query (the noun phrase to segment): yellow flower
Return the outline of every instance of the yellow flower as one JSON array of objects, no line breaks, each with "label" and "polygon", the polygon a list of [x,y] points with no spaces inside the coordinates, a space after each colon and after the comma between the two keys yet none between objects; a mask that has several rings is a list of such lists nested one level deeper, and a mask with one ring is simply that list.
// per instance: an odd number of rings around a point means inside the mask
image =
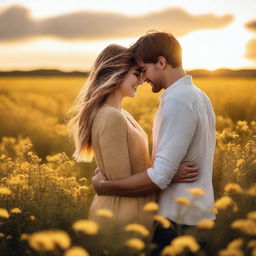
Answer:
[{"label": "yellow flower", "polygon": [[106,217],[108,218],[112,218],[113,216],[113,212],[111,210],[105,209],[100,209],[96,211],[96,215]]},{"label": "yellow flower", "polygon": [[33,215],[31,215],[30,218],[32,221],[35,220],[35,216]]},{"label": "yellow flower", "polygon": [[247,214],[247,218],[252,220],[256,221],[256,211],[252,211]]},{"label": "yellow flower", "polygon": [[134,223],[135,224],[129,224],[125,226],[124,230],[127,231],[131,231],[139,233],[144,236],[148,236],[149,234],[149,232],[143,225]]},{"label": "yellow flower", "polygon": [[77,246],[75,246],[67,250],[64,254],[64,256],[89,256],[89,254],[84,248]]},{"label": "yellow flower", "polygon": [[80,231],[86,234],[90,235],[94,235],[98,233],[99,228],[98,223],[95,222],[90,220],[83,219],[75,222],[72,226],[75,231]]},{"label": "yellow flower", "polygon": [[162,256],[176,256],[177,255],[173,246],[167,245],[169,246],[165,246],[161,253]]},{"label": "yellow flower", "polygon": [[82,185],[84,186],[79,186],[79,192],[84,193],[89,191],[90,190],[88,186]]},{"label": "yellow flower", "polygon": [[21,210],[18,208],[14,208],[10,210],[11,213],[15,213],[16,214],[21,213]]},{"label": "yellow flower", "polygon": [[9,188],[5,187],[0,187],[0,195],[10,195],[11,194],[11,190]]},{"label": "yellow flower", "polygon": [[22,239],[20,240],[28,240],[30,236],[30,235],[26,233],[22,233],[24,234],[21,234],[20,238]]},{"label": "yellow flower", "polygon": [[50,230],[45,231],[42,231],[36,232],[29,236],[29,240],[28,241],[30,246],[34,249],[40,251],[45,251],[54,250],[56,245],[63,249],[67,249],[71,245],[71,241],[69,236],[66,232],[62,231],[54,230]]},{"label": "yellow flower", "polygon": [[23,183],[22,176],[24,175],[20,176],[22,175],[16,175],[18,176],[14,176],[10,178],[7,182],[12,185],[18,185]]},{"label": "yellow flower", "polygon": [[30,166],[29,162],[25,161],[21,163],[20,167],[23,171],[27,171],[28,170]]},{"label": "yellow flower", "polygon": [[47,231],[47,235],[51,237],[50,238],[54,241],[54,243],[57,245],[61,248],[63,249],[67,249],[69,246],[70,248],[71,242],[70,238],[68,234],[69,233],[67,233],[63,231]]},{"label": "yellow flower", "polygon": [[248,219],[238,219],[236,220],[231,223],[231,227],[235,229],[238,229],[243,232],[249,235],[256,235],[256,222],[252,221],[254,220]]},{"label": "yellow flower", "polygon": [[250,187],[246,192],[247,194],[252,196],[256,196],[256,185],[254,185]]},{"label": "yellow flower", "polygon": [[8,157],[4,154],[0,155],[0,160],[4,160]]},{"label": "yellow flower", "polygon": [[239,209],[236,203],[234,203],[233,207],[233,211],[236,212],[239,210]]},{"label": "yellow flower", "polygon": [[167,228],[169,228],[171,225],[170,221],[166,218],[162,216],[158,215],[155,215],[154,218],[154,220],[159,222],[162,226],[162,227]]},{"label": "yellow flower", "polygon": [[233,203],[232,199],[228,196],[223,196],[223,197],[219,199],[214,203],[216,204],[214,204],[217,209],[223,209],[221,210],[225,209]]},{"label": "yellow flower", "polygon": [[193,195],[199,196],[204,195],[204,190],[200,188],[193,188],[185,190]]},{"label": "yellow flower", "polygon": [[82,182],[87,182],[87,179],[84,177],[83,177],[78,180]]},{"label": "yellow flower", "polygon": [[159,205],[155,202],[150,202],[146,204],[145,204],[143,208],[144,211],[158,211],[159,209]]},{"label": "yellow flower", "polygon": [[245,164],[245,160],[243,159],[239,159],[238,161],[237,159],[236,167],[240,167],[244,162]]},{"label": "yellow flower", "polygon": [[0,234],[0,238],[4,237],[5,236],[4,233],[1,232]]},{"label": "yellow flower", "polygon": [[235,168],[233,171],[234,173],[238,174],[240,172],[239,168]]},{"label": "yellow flower", "polygon": [[0,208],[0,217],[5,218],[9,218],[9,214],[7,210],[3,208]]},{"label": "yellow flower", "polygon": [[228,248],[237,248],[242,246],[243,244],[243,239],[239,238],[237,239],[236,239],[232,241],[228,244]]},{"label": "yellow flower", "polygon": [[237,249],[232,249],[233,248],[229,249],[226,249],[220,250],[218,255],[221,256],[244,256],[243,252],[241,250]]},{"label": "yellow flower", "polygon": [[209,229],[213,228],[215,224],[214,221],[210,220],[206,220],[208,219],[204,220],[201,220],[201,221],[197,223],[197,227],[204,229]]},{"label": "yellow flower", "polygon": [[239,184],[234,183],[230,183],[226,185],[224,189],[225,192],[234,192],[239,193],[243,192],[243,191]]},{"label": "yellow flower", "polygon": [[177,203],[184,205],[191,205],[191,203],[189,199],[185,197],[177,197],[176,200]]},{"label": "yellow flower", "polygon": [[240,248],[243,244],[243,239],[239,238],[240,239],[236,239],[232,241],[228,244],[227,248],[220,251],[219,254],[221,256],[244,256],[243,252],[240,249]]},{"label": "yellow flower", "polygon": [[256,248],[256,240],[250,240],[247,246],[250,248]]},{"label": "yellow flower", "polygon": [[174,249],[177,254],[179,254],[183,252],[185,248],[188,248],[191,252],[195,252],[199,250],[200,246],[199,245],[193,236],[188,235],[184,235],[176,238],[172,240],[171,245]]},{"label": "yellow flower", "polygon": [[126,241],[125,245],[129,247],[137,250],[141,250],[144,249],[145,245],[145,244],[141,239],[137,238],[133,238],[129,239],[128,241]]}]

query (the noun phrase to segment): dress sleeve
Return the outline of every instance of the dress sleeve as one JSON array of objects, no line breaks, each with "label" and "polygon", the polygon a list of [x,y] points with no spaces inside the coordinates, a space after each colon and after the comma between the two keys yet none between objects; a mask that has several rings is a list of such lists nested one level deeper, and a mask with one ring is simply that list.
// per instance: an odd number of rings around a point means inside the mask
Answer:
[{"label": "dress sleeve", "polygon": [[129,152],[128,135],[128,131],[127,122],[123,114],[116,111],[114,111],[107,114],[104,121],[103,125],[99,133],[99,143],[103,161],[104,167],[104,172],[110,180],[116,179],[120,179],[125,178],[131,175],[131,168]]}]

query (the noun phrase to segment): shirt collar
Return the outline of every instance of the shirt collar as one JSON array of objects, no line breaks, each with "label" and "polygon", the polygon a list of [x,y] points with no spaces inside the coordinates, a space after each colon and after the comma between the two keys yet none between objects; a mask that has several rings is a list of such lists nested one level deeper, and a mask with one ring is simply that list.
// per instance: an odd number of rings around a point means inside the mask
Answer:
[{"label": "shirt collar", "polygon": [[166,89],[165,90],[161,95],[161,99],[164,99],[173,89],[182,84],[191,84],[192,86],[192,76],[190,75],[186,75],[176,81],[172,84]]}]

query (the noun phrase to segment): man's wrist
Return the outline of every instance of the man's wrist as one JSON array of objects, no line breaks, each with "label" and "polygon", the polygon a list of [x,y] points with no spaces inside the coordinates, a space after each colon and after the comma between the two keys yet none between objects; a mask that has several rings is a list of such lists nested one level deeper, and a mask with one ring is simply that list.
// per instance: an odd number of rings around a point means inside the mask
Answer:
[{"label": "man's wrist", "polygon": [[108,180],[104,180],[100,181],[100,194],[104,195],[111,194],[112,190],[111,191],[112,185],[111,187],[112,183],[112,182]]}]

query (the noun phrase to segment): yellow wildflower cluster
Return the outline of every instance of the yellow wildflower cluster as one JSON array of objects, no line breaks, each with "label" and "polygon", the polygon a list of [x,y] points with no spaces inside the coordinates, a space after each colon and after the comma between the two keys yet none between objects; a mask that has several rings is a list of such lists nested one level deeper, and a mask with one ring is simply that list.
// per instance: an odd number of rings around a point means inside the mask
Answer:
[{"label": "yellow wildflower cluster", "polygon": [[228,256],[232,255],[237,256],[244,256],[243,251],[242,253],[241,246],[242,246],[244,242],[243,239],[239,238],[237,239],[236,239],[229,243],[226,249],[224,249],[219,252],[219,256]]},{"label": "yellow wildflower cluster", "polygon": [[11,190],[9,188],[5,187],[0,187],[0,195],[10,195],[11,194]]},{"label": "yellow wildflower cluster", "polygon": [[138,250],[139,250],[139,251],[144,249],[145,248],[145,244],[141,239],[137,238],[132,238],[128,240],[127,240],[125,244],[127,246],[133,249]]},{"label": "yellow wildflower cluster", "polygon": [[189,199],[185,197],[178,197],[175,199],[178,204],[185,205],[191,205],[191,201]]},{"label": "yellow wildflower cluster", "polygon": [[193,236],[188,235],[184,235],[176,238],[172,240],[171,245],[165,247],[161,254],[164,256],[175,256],[181,254],[186,248],[190,251],[194,253],[198,251],[200,248],[200,246]]},{"label": "yellow wildflower cluster", "polygon": [[98,233],[99,229],[99,225],[95,222],[90,220],[83,219],[76,221],[72,226],[72,228],[76,231],[80,231],[88,235],[96,235]]},{"label": "yellow wildflower cluster", "polygon": [[150,202],[146,204],[145,204],[143,208],[144,211],[148,211],[151,212],[152,210],[152,212],[160,210],[159,209],[159,205],[155,202]]},{"label": "yellow wildflower cluster", "polygon": [[166,218],[160,215],[155,215],[154,218],[155,221],[159,222],[162,226],[162,227],[167,228],[169,228],[171,225],[170,221]]},{"label": "yellow wildflower cluster", "polygon": [[136,232],[144,236],[148,236],[149,234],[149,230],[142,225],[141,224],[134,223],[126,225],[124,229],[125,231],[129,231]]},{"label": "yellow wildflower cluster", "polygon": [[89,256],[89,254],[84,248],[77,246],[75,246],[65,251],[64,256]]},{"label": "yellow wildflower cluster", "polygon": [[107,209],[100,209],[96,211],[96,215],[104,217],[111,218],[113,217],[113,212],[111,210]]},{"label": "yellow wildflower cluster", "polygon": [[197,227],[204,229],[212,229],[214,226],[215,225],[214,221],[210,220],[201,220],[201,221],[197,223]]},{"label": "yellow wildflower cluster", "polygon": [[23,212],[18,208],[13,208],[9,211],[12,213],[17,214],[19,214]]},{"label": "yellow wildflower cluster", "polygon": [[48,230],[46,231],[42,231],[36,232],[32,234],[28,237],[28,242],[30,246],[34,249],[38,251],[49,251],[54,250],[57,246],[61,248],[61,249],[65,249],[69,248],[71,244],[71,240],[69,236],[66,232],[57,230]]},{"label": "yellow wildflower cluster", "polygon": [[193,188],[185,190],[193,195],[197,196],[201,196],[204,195],[204,190],[201,188]]},{"label": "yellow wildflower cluster", "polygon": [[242,193],[243,191],[243,190],[239,184],[235,183],[230,183],[226,185],[224,189],[225,192],[229,192]]},{"label": "yellow wildflower cluster", "polygon": [[250,219],[237,219],[231,223],[231,227],[234,229],[237,229],[245,233],[245,234],[252,235],[256,235],[256,222]]},{"label": "yellow wildflower cluster", "polygon": [[0,217],[5,218],[9,218],[10,216],[7,210],[3,208],[0,208]]},{"label": "yellow wildflower cluster", "polygon": [[232,205],[233,203],[232,197],[231,199],[229,196],[223,196],[223,197],[217,200],[214,205],[217,209],[219,209],[223,210],[227,208],[227,207]]}]

